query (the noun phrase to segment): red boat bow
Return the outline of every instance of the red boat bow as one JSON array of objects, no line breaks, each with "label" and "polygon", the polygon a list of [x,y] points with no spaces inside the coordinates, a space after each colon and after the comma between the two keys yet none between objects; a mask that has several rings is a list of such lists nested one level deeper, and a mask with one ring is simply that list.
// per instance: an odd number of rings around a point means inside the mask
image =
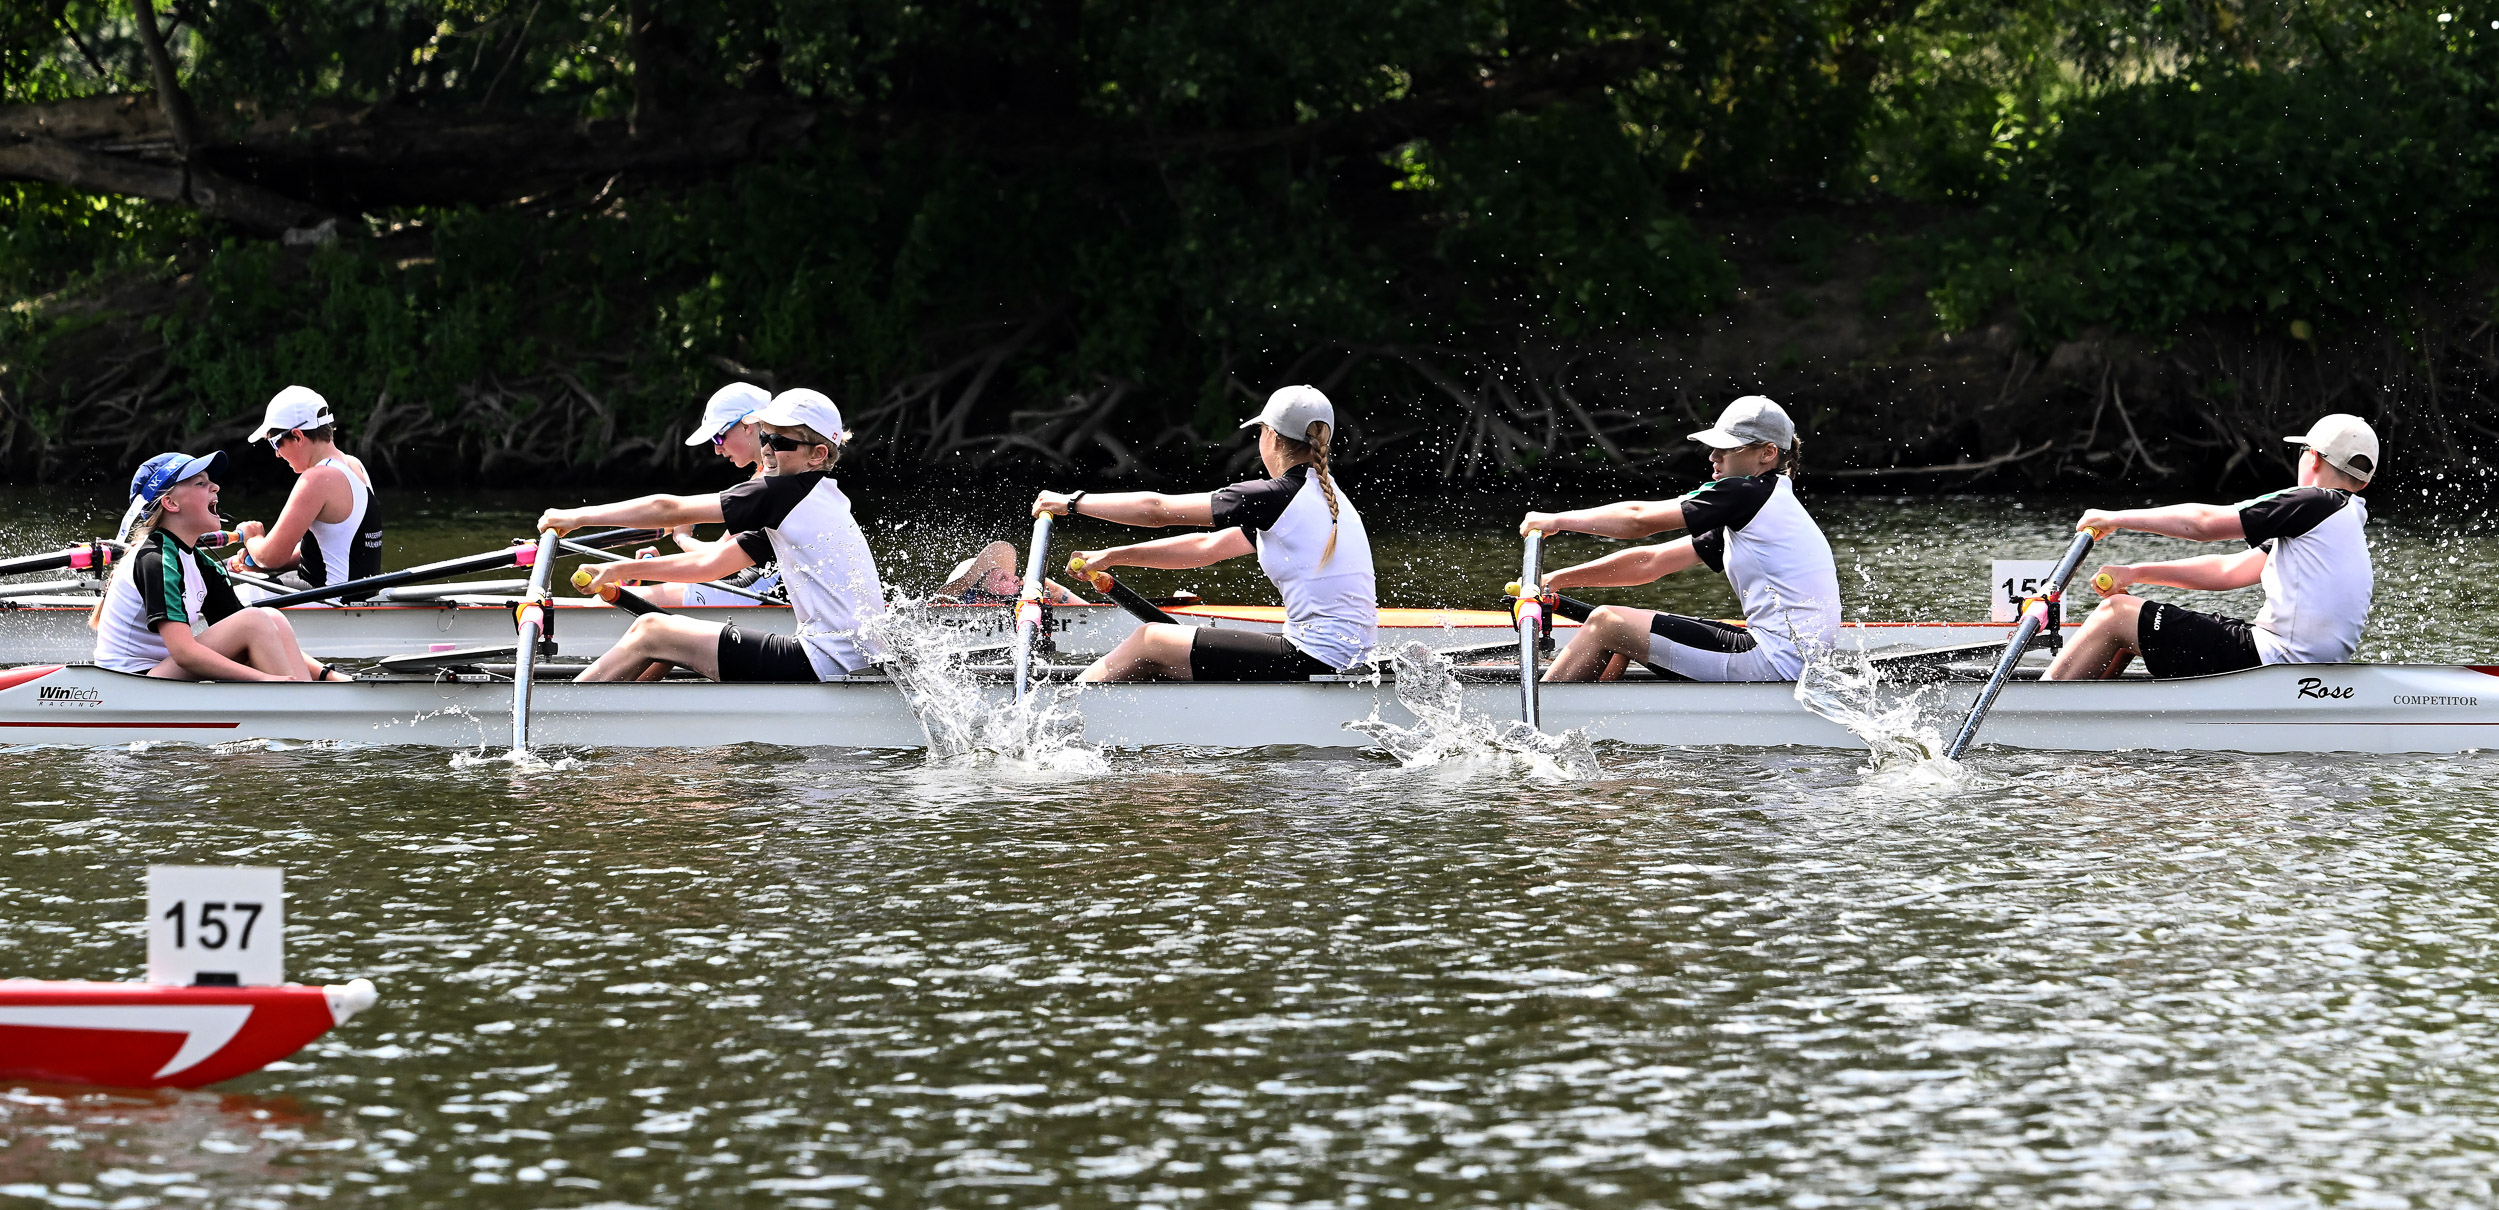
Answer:
[{"label": "red boat bow", "polygon": [[210,987],[75,981],[0,980],[0,1079],[42,1080],[123,1087],[196,1087],[253,1072],[292,1053],[378,999],[372,983],[361,979],[333,986]]}]

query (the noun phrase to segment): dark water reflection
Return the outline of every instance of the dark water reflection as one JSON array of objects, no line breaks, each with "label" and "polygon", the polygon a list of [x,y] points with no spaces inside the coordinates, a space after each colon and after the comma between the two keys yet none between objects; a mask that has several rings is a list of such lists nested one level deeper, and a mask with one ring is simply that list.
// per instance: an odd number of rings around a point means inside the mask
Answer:
[{"label": "dark water reflection", "polygon": [[0,1192],[72,1205],[296,1203],[304,1198],[491,1205],[1333,1204],[1798,1205],[2458,1204],[2490,1194],[2494,915],[2478,857],[2492,846],[2492,760],[1997,756],[1985,787],[1942,796],[1870,786],[1849,754],[1607,751],[1610,780],[1560,787],[1460,769],[1410,773],[1366,757],[1168,752],[1118,758],[1112,777],[1081,783],[927,767],[914,755],[768,750],[581,754],[574,767],[526,776],[428,751],[157,750],[14,755],[0,968],[33,976],[136,977],[139,868],[150,861],[266,862],[288,867],[293,976],[377,979],[384,1003],[279,1069],[206,1093],[147,1098],[25,1088],[0,1100]]}]

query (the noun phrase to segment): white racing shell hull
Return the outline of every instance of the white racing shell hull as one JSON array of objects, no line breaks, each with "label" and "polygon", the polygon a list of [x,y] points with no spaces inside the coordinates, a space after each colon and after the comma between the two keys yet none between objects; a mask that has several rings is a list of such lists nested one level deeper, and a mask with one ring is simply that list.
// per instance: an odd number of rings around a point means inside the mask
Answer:
[{"label": "white racing shell hull", "polygon": [[[2034,749],[2433,753],[2499,746],[2499,668],[2411,665],[2275,666],[2183,681],[2017,682],[2007,687],[1984,726],[1983,744]],[[214,743],[251,739],[476,747],[503,742],[512,688],[501,682],[370,681],[353,684],[172,682],[74,665],[0,671],[0,743],[117,745],[140,741]],[[796,746],[919,747],[926,737],[894,685],[877,677],[825,684],[543,683],[534,689],[531,735],[541,745],[595,747],[702,747],[751,742]],[[1077,695],[1088,742],[1112,746],[1368,746],[1343,724],[1370,717],[1411,726],[1390,684],[1345,678],[1286,684],[1167,684],[1091,687]],[[1857,736],[1799,706],[1788,684],[1697,684],[1645,681],[1543,687],[1545,730],[1584,728],[1596,739],[1663,745],[1863,747]],[[1516,717],[1516,683],[1493,681],[1467,685],[1467,708],[1495,718]],[[1929,689],[1928,716],[1947,731],[1978,691],[1974,682]]]},{"label": "white racing shell hull", "polygon": [[[497,604],[411,604],[297,607],[284,610],[307,653],[321,659],[369,659],[439,650],[480,648],[513,642],[515,630],[510,607]],[[43,604],[0,605],[0,663],[73,663],[93,659],[95,640],[85,605]],[[1511,631],[1507,614],[1491,611],[1392,610],[1383,620],[1380,639],[1384,651],[1415,640],[1437,649],[1500,642]],[[1863,623],[1844,626],[1841,645],[1848,648],[1927,647],[2003,641],[2004,625],[1983,623]],[[558,599],[554,635],[561,657],[592,659],[614,646],[634,616],[604,604],[576,599]],[[1123,609],[1108,603],[1052,607],[1053,642],[1064,651],[1097,653],[1109,650],[1139,623]],[[787,607],[749,605],[687,608],[676,612],[753,631],[792,633],[796,626]],[[1273,608],[1202,606],[1173,610],[1183,623],[1278,633],[1282,623]],[[933,607],[948,622],[1007,643],[1013,634],[1011,605]],[[1557,639],[1578,624],[1564,620],[1556,623]]]}]

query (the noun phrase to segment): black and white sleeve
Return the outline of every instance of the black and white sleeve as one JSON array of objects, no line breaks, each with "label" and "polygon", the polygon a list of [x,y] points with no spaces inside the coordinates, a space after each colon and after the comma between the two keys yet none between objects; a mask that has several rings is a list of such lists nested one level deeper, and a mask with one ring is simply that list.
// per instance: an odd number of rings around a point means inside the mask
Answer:
[{"label": "black and white sleeve", "polygon": [[2350,500],[2347,493],[2319,487],[2299,487],[2273,493],[2244,502],[2236,507],[2249,547],[2259,547],[2274,539],[2296,537],[2307,533],[2339,511]]},{"label": "black and white sleeve", "polygon": [[794,475],[770,475],[744,482],[718,494],[723,521],[743,551],[758,565],[772,561],[775,555],[766,530],[778,527],[813,491],[823,477],[820,471]]},{"label": "black and white sleeve", "polygon": [[1696,535],[1706,531],[1726,529],[1740,531],[1754,518],[1775,492],[1777,481],[1775,473],[1755,476],[1715,479],[1680,499],[1686,530]]},{"label": "black and white sleeve", "polygon": [[1272,479],[1242,482],[1217,490],[1211,497],[1211,520],[1216,529],[1239,527],[1250,533],[1262,532],[1273,527],[1302,488],[1308,472],[1306,466],[1296,466],[1283,476]]}]

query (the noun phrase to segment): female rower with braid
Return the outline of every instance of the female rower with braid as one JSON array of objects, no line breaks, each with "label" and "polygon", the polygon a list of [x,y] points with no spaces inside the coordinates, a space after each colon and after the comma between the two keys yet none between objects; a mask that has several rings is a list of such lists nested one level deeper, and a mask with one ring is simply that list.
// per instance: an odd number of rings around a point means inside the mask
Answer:
[{"label": "female rower with braid", "polygon": [[1332,405],[1319,389],[1304,385],[1277,390],[1259,415],[1239,427],[1258,427],[1260,457],[1271,478],[1240,483],[1210,493],[1170,496],[1154,493],[1039,493],[1033,513],[1086,516],[1140,527],[1212,526],[1214,530],[1077,554],[1088,567],[1196,568],[1253,553],[1282,596],[1287,618],[1282,635],[1156,623],[1142,625],[1080,676],[1079,681],[1289,681],[1344,670],[1368,660],[1377,640],[1376,588],[1371,548],[1361,515],[1334,481],[1329,448],[1335,425]]}]

